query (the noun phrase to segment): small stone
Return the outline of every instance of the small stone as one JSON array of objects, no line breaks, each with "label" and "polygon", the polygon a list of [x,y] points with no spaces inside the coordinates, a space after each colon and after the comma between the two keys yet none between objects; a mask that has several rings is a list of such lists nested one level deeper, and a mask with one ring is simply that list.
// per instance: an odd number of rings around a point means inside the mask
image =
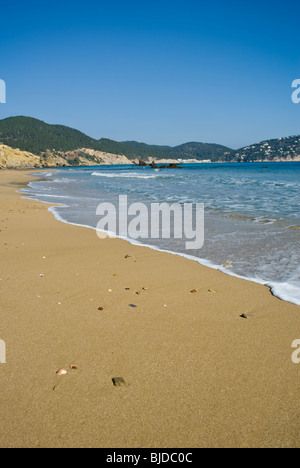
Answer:
[{"label": "small stone", "polygon": [[216,291],[212,289],[209,289],[208,292],[212,294],[216,294]]},{"label": "small stone", "polygon": [[135,293],[137,294],[135,295],[141,295],[141,292],[139,291]]},{"label": "small stone", "polygon": [[75,365],[70,365],[70,369],[73,370],[78,370],[78,367]]},{"label": "small stone", "polygon": [[98,309],[99,311],[103,311],[105,309],[103,307],[99,307]]},{"label": "small stone", "polygon": [[190,291],[192,292],[191,293],[195,294],[196,292],[197,294],[198,290],[194,289]]},{"label": "small stone", "polygon": [[129,307],[133,308],[137,308],[137,305],[133,304],[129,304]]},{"label": "small stone", "polygon": [[254,316],[247,314],[243,314],[239,317],[246,319],[252,318]]},{"label": "small stone", "polygon": [[56,373],[58,376],[62,376],[67,374],[67,371],[65,369],[61,369],[56,372]]},{"label": "small stone", "polygon": [[117,387],[126,386],[126,384],[123,378],[121,377],[117,377],[119,378],[113,378],[112,381],[114,386]]}]

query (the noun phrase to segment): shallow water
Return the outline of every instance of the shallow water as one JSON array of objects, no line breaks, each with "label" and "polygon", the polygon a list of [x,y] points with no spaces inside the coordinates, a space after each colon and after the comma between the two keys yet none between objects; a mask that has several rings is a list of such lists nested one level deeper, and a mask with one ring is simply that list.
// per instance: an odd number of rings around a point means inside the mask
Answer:
[{"label": "shallow water", "polygon": [[41,173],[50,180],[33,182],[23,191],[42,201],[65,205],[52,210],[57,217],[63,221],[95,228],[99,220],[95,210],[100,202],[111,202],[118,206],[118,195],[128,195],[129,202],[144,202],[148,207],[152,203],[205,203],[205,241],[202,250],[185,250],[185,240],[171,239],[145,239],[140,241],[153,247],[186,255],[227,273],[247,278],[271,286],[273,294],[284,300],[300,305],[300,163],[267,163],[253,163],[251,164],[208,164],[186,165],[183,169],[173,170],[157,170],[127,166],[118,166],[63,169],[52,173]]}]

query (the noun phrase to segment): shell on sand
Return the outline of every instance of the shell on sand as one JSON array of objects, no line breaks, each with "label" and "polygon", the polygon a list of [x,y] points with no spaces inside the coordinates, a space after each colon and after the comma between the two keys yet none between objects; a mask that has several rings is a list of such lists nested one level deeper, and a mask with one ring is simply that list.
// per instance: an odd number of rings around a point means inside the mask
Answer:
[{"label": "shell on sand", "polygon": [[64,369],[61,369],[59,370],[55,373],[59,376],[66,375],[67,373],[68,372]]}]

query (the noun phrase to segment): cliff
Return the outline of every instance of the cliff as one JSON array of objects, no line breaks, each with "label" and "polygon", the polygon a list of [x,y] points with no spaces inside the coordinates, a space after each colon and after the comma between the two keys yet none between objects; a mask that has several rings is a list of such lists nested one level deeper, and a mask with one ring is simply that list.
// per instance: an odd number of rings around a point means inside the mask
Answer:
[{"label": "cliff", "polygon": [[0,144],[0,169],[7,168],[29,168],[40,167],[41,163],[41,159],[37,156],[32,154],[32,153],[20,151],[19,149],[13,149],[5,145]]},{"label": "cliff", "polygon": [[48,151],[39,156],[32,154],[32,153],[11,148],[8,146],[0,144],[0,168],[36,168],[45,167],[49,168],[54,167],[58,167],[102,165],[115,165],[132,164],[132,162],[124,156],[112,154],[84,148],[69,152],[53,153]]}]

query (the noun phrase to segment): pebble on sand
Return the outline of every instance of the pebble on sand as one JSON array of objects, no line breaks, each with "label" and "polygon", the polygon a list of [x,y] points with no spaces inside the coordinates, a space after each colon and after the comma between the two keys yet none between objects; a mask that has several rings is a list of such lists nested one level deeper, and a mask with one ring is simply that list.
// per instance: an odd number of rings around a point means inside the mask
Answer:
[{"label": "pebble on sand", "polygon": [[243,314],[239,317],[246,319],[252,318],[254,316],[247,314]]},{"label": "pebble on sand", "polygon": [[99,307],[98,309],[99,311],[103,311],[105,309],[103,307]]},{"label": "pebble on sand", "polygon": [[56,373],[58,376],[62,376],[67,374],[67,371],[65,369],[61,369],[56,372]]},{"label": "pebble on sand", "polygon": [[190,291],[192,292],[191,293],[195,294],[196,292],[197,294],[198,290],[194,289]]},{"label": "pebble on sand", "polygon": [[117,377],[119,378],[113,378],[112,381],[114,386],[118,387],[122,386],[125,386],[126,384],[123,378],[121,377]]}]

